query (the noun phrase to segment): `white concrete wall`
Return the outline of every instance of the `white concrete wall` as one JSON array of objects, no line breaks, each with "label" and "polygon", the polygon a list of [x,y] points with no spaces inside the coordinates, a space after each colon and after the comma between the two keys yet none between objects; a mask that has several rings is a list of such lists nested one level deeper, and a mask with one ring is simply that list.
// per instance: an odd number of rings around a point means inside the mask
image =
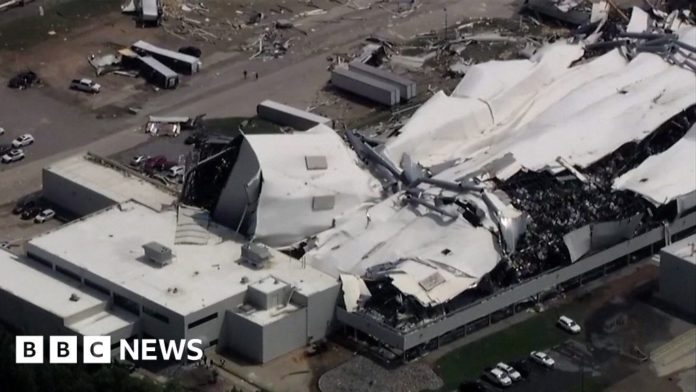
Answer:
[{"label": "white concrete wall", "polygon": [[263,328],[259,325],[252,322],[240,315],[229,310],[225,315],[222,332],[219,339],[218,346],[224,351],[232,352],[249,360],[257,362],[263,362],[263,345],[264,337]]},{"label": "white concrete wall", "polygon": [[78,216],[84,216],[105,208],[117,203],[116,202],[93,190],[82,186],[63,177],[47,169],[43,169],[42,176],[43,189],[42,194],[45,199],[54,204]]},{"label": "white concrete wall", "polygon": [[309,341],[314,341],[319,340],[327,336],[330,332],[334,325],[334,316],[337,299],[340,292],[340,287],[338,284],[326,290],[316,293],[308,298],[307,315],[307,337]]},{"label": "white concrete wall", "polygon": [[302,308],[287,314],[284,317],[272,323],[265,325],[263,329],[262,360],[264,363],[291,351],[302,347],[307,344],[306,323],[307,312],[306,308]]}]

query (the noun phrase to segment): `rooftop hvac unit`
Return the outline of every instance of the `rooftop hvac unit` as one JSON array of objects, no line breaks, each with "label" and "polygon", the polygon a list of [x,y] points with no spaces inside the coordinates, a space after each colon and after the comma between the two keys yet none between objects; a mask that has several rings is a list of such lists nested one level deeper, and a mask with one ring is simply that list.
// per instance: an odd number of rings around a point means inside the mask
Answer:
[{"label": "rooftop hvac unit", "polygon": [[151,242],[143,245],[144,252],[147,259],[160,266],[164,266],[169,264],[172,262],[173,254],[171,249],[163,245],[156,242]]},{"label": "rooftop hvac unit", "polygon": [[265,268],[270,261],[272,255],[269,249],[264,245],[256,243],[249,242],[242,246],[242,252],[241,256],[243,261],[252,267],[256,269],[261,269]]}]

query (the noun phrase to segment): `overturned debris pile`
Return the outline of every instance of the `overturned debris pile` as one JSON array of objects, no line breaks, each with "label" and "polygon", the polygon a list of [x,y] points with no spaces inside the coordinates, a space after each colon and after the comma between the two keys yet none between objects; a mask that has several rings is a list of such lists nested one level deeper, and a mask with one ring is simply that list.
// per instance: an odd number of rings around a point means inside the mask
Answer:
[{"label": "overturned debris pile", "polygon": [[38,76],[35,72],[29,70],[24,72],[19,73],[11,78],[8,82],[7,86],[11,88],[16,89],[23,90],[41,82]]}]

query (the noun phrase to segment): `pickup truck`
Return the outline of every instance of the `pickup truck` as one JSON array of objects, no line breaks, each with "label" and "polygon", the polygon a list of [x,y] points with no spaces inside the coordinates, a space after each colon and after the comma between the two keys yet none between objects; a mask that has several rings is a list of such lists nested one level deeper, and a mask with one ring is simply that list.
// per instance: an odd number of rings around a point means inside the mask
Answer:
[{"label": "pickup truck", "polygon": [[99,93],[101,90],[101,86],[95,82],[89,79],[83,79],[74,79],[71,81],[70,88],[76,90],[92,93]]}]

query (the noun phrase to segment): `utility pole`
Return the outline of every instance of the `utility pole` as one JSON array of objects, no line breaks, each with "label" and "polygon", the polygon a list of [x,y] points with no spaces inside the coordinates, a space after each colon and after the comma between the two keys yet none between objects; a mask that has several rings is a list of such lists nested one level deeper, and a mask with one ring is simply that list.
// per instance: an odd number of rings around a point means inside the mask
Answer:
[{"label": "utility pole", "polygon": [[448,24],[447,11],[447,7],[443,8],[444,12],[444,40],[446,41],[448,38]]}]

